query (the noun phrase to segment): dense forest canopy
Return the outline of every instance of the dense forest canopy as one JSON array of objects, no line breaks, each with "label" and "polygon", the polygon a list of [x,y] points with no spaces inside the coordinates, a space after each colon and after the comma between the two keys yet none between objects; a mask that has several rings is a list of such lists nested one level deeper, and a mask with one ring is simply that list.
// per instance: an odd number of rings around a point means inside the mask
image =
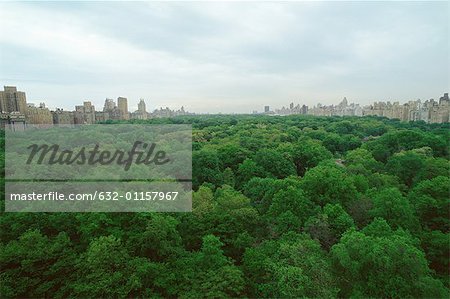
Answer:
[{"label": "dense forest canopy", "polygon": [[193,209],[191,213],[2,213],[0,220],[0,294],[2,298],[25,297],[77,297],[84,298],[107,297],[157,297],[208,298],[243,297],[290,298],[307,297],[449,298],[449,139],[449,124],[404,123],[394,120],[372,117],[355,118],[298,116],[278,117],[263,116],[205,115],[135,121],[129,122],[160,124],[193,124]]}]

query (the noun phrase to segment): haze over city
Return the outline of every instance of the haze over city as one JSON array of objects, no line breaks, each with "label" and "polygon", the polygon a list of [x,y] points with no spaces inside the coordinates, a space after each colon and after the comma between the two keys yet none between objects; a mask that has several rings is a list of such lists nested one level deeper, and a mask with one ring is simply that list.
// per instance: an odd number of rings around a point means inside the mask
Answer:
[{"label": "haze over city", "polygon": [[[70,109],[87,99],[100,108],[106,98],[128,97],[130,104],[136,104],[139,98],[144,98],[150,110],[160,107],[178,108],[182,106],[195,113],[248,113],[254,110],[262,110],[264,105],[279,107],[292,101],[308,105],[338,103],[344,96],[363,105],[379,100],[397,100],[401,102],[418,99],[426,100],[449,91],[449,3],[445,2],[349,2],[229,3],[81,2],[36,2],[32,3],[0,2],[0,82],[5,85],[15,85],[26,91],[29,102],[45,101],[48,106]],[[130,111],[138,107],[130,105]]]}]

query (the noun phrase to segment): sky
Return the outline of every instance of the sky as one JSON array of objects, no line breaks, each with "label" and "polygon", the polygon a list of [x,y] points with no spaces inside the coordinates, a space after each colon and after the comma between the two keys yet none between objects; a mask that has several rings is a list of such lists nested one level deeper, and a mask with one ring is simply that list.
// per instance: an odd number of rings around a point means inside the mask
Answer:
[{"label": "sky", "polygon": [[286,106],[291,102],[312,106],[318,103],[337,104],[345,96],[349,101],[364,105],[381,100],[401,101],[436,99],[449,90],[449,2],[408,2],[136,2],[0,2],[0,85],[13,85],[26,92],[28,102],[37,104],[43,101],[51,108],[59,107],[70,110],[86,100],[91,100],[98,110],[102,110],[105,98],[127,97],[130,111],[136,110],[140,98],[144,99],[150,111],[160,107],[181,108],[198,113],[250,113],[255,110],[262,111],[265,105],[275,108]]}]

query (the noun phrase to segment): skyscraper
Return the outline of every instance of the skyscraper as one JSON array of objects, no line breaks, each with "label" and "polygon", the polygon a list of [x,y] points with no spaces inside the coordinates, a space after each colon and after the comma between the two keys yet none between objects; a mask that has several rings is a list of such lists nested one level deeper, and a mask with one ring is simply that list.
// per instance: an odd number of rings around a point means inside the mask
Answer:
[{"label": "skyscraper", "polygon": [[4,91],[0,91],[0,110],[3,112],[19,112],[25,114],[27,110],[27,105],[25,92],[17,91],[17,88],[14,86],[4,86]]},{"label": "skyscraper", "polygon": [[146,113],[146,105],[144,100],[142,99],[140,99],[140,102],[138,104],[138,111],[142,113]]},{"label": "skyscraper", "polygon": [[121,117],[121,119],[129,119],[129,114],[128,109],[127,98],[122,97],[118,97],[117,102],[118,109],[120,113]]},{"label": "skyscraper", "polygon": [[113,99],[108,99],[108,97],[105,101],[104,107],[103,110],[105,112],[109,112],[113,111],[116,107],[116,105]]},{"label": "skyscraper", "polygon": [[138,104],[138,110],[132,113],[132,115],[131,115],[133,119],[144,119],[142,120],[148,119],[149,115],[146,110],[146,105],[144,100],[142,99],[140,99],[140,101]]},{"label": "skyscraper", "polygon": [[75,106],[75,123],[78,124],[93,124],[96,122],[95,113],[95,108],[90,101],[84,101],[82,106]]}]

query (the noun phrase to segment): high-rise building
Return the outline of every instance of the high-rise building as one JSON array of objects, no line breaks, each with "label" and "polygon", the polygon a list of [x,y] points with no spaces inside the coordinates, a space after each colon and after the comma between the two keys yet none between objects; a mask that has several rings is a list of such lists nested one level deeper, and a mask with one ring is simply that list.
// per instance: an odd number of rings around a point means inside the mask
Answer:
[{"label": "high-rise building", "polygon": [[144,100],[142,99],[140,99],[140,102],[138,104],[138,111],[142,113],[146,113],[147,112],[146,109],[146,105]]},{"label": "high-rise building", "polygon": [[108,99],[108,97],[105,101],[104,108],[103,107],[103,112],[109,112],[113,111],[116,107],[116,105],[113,99]]},{"label": "high-rise building", "polygon": [[21,91],[17,91],[17,88],[14,86],[4,86],[4,91],[0,91],[0,110],[3,112],[20,112],[21,114],[25,114],[27,110],[26,93]]},{"label": "high-rise building", "polygon": [[266,113],[270,112],[270,107],[268,106],[264,106],[264,112]]},{"label": "high-rise building", "polygon": [[57,110],[50,112],[52,113],[53,121],[54,124],[59,124],[63,125],[74,124],[75,119],[74,118],[74,112],[68,111],[64,111],[63,109],[59,108],[55,109]]},{"label": "high-rise building", "polygon": [[304,105],[302,105],[301,110],[301,114],[307,115],[306,114],[308,113],[308,106]]},{"label": "high-rise building", "polygon": [[90,101],[85,101],[82,106],[75,106],[75,123],[78,124],[94,124],[96,121],[95,112],[95,108]]},{"label": "high-rise building", "polygon": [[127,98],[122,97],[118,97],[117,102],[117,106],[120,114],[120,118],[123,119],[129,119],[129,115],[128,108]]},{"label": "high-rise building", "polygon": [[44,102],[40,103],[39,107],[35,107],[34,105],[29,105],[27,110],[26,117],[28,123],[33,124],[48,125],[53,124],[53,117],[51,113],[48,108],[47,109]]},{"label": "high-rise building", "polygon": [[133,113],[132,114],[132,118],[135,119],[144,119],[142,120],[148,119],[149,115],[146,110],[146,105],[144,100],[142,99],[140,99],[140,101],[138,104],[138,110]]}]

